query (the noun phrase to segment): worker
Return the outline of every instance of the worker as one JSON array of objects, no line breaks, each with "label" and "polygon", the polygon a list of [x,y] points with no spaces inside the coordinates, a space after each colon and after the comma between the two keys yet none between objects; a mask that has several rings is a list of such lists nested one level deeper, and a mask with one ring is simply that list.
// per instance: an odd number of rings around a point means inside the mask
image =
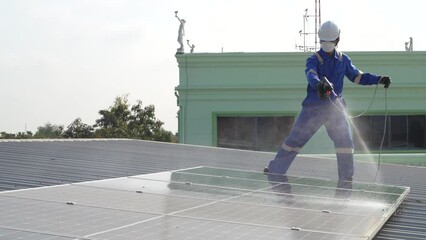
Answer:
[{"label": "worker", "polygon": [[392,82],[389,76],[380,76],[370,73],[364,73],[355,67],[349,57],[336,49],[340,39],[340,29],[333,21],[328,21],[322,24],[318,32],[318,36],[320,40],[321,48],[319,51],[313,54],[307,59],[305,72],[307,79],[307,95],[302,104],[302,109],[288,136],[283,142],[275,157],[264,170],[265,174],[285,174],[298,153],[306,143],[315,133],[320,127],[324,125],[329,136],[334,143],[337,160],[337,166],[339,182],[352,181],[354,170],[353,160],[354,146],[350,127],[346,112],[346,104],[342,94],[343,90],[343,80],[345,75],[352,82],[356,84],[363,85],[383,84],[386,90]]}]

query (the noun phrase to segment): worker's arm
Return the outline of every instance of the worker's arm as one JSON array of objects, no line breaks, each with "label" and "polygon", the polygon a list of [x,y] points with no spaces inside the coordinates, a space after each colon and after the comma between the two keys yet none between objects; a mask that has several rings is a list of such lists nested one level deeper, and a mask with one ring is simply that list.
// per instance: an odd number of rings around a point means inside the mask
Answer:
[{"label": "worker's arm", "polygon": [[319,65],[319,61],[315,55],[313,54],[312,56],[307,59],[306,64],[305,75],[306,73],[307,80],[310,86],[314,89],[316,89],[317,86],[320,81],[320,77],[319,75],[317,66]]},{"label": "worker's arm", "polygon": [[355,67],[350,59],[350,58],[345,55],[343,61],[345,61],[346,66],[346,70],[345,74],[348,79],[356,84],[363,85],[369,85],[378,84],[381,77],[377,75],[370,73],[364,73]]}]

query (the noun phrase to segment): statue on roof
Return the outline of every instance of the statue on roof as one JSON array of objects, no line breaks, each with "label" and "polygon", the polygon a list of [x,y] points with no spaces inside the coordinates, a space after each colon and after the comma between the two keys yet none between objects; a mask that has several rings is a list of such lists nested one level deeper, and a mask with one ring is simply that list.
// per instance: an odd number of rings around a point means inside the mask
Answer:
[{"label": "statue on roof", "polygon": [[405,42],[405,50],[408,51],[413,51],[413,39],[412,37],[408,38],[411,39],[407,42]]},{"label": "statue on roof", "polygon": [[193,53],[194,51],[195,45],[194,44],[190,44],[190,41],[189,43],[190,40],[187,40],[187,43],[191,50],[190,49],[190,53]]},{"label": "statue on roof", "polygon": [[184,27],[186,22],[185,19],[180,19],[177,14],[178,12],[179,11],[175,11],[175,17],[179,20],[180,24],[178,32],[178,36],[177,40],[180,45],[180,46],[177,50],[177,54],[183,54],[184,52],[183,36],[185,36],[185,31]]}]

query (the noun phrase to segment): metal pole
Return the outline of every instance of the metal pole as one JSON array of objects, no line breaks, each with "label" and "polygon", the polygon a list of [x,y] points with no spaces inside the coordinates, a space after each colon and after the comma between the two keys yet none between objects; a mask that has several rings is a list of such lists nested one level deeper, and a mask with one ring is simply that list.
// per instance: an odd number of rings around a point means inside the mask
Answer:
[{"label": "metal pole", "polygon": [[320,0],[318,0],[319,14],[318,13],[319,17],[319,26],[321,26],[321,9]]},{"label": "metal pole", "polygon": [[303,40],[304,38],[303,47],[303,51],[306,52],[306,37],[305,24],[306,18],[304,14],[303,19],[303,37],[304,35]]},{"label": "metal pole", "polygon": [[317,20],[318,16],[318,12],[317,5],[318,0],[315,0],[315,46],[314,44],[315,48],[315,51],[317,51],[317,34],[318,18]]}]

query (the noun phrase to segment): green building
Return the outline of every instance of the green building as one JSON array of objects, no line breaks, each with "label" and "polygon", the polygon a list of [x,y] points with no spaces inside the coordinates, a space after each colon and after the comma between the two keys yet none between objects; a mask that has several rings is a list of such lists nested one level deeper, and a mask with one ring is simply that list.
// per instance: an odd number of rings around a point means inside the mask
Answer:
[{"label": "green building", "polygon": [[[179,85],[175,88],[179,107],[178,122],[179,142],[189,144],[225,147],[275,152],[290,129],[301,108],[301,103],[306,95],[305,60],[311,53],[294,52],[290,53],[197,53],[176,55],[179,68]],[[350,116],[356,116],[369,109],[362,117],[352,118],[355,146],[355,151],[359,153],[366,152],[364,145],[373,151],[380,148],[386,123],[386,132],[382,149],[391,152],[426,152],[426,52],[348,52],[347,54],[361,71],[390,76],[392,80],[391,86],[386,92],[383,87],[356,85],[345,78],[344,94]],[[323,126],[304,147],[301,153],[334,153],[334,147]],[[385,122],[386,113],[388,117]]]}]

